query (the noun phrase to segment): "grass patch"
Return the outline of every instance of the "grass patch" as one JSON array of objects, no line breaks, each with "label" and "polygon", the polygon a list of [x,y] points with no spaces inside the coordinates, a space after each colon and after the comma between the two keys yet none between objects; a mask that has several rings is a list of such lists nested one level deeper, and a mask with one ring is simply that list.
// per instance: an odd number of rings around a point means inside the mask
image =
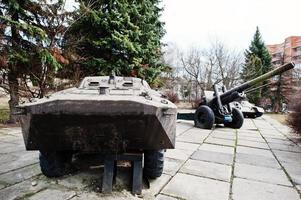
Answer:
[{"label": "grass patch", "polygon": [[10,112],[9,107],[8,101],[9,99],[5,96],[1,96],[0,99],[0,127],[4,127],[6,126],[9,119]]},{"label": "grass patch", "polygon": [[1,124],[5,123],[9,120],[9,116],[10,112],[9,109],[5,108],[0,108],[0,123],[3,123]]},{"label": "grass patch", "polygon": [[286,114],[272,114],[268,113],[270,114],[265,114],[267,115],[271,117],[271,118],[276,120],[281,123],[285,125],[287,125],[287,119],[288,115]]}]

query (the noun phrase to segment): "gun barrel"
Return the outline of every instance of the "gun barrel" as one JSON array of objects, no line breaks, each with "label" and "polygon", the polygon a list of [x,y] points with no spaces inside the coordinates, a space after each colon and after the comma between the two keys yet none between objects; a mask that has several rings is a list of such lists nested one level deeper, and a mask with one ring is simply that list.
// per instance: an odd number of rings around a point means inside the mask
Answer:
[{"label": "gun barrel", "polygon": [[258,83],[270,78],[276,75],[278,75],[293,68],[294,68],[294,63],[287,63],[275,69],[260,76],[256,78],[246,82],[238,86],[231,89],[220,95],[221,100],[222,99],[234,92],[236,91],[240,93],[249,88],[253,86]]}]

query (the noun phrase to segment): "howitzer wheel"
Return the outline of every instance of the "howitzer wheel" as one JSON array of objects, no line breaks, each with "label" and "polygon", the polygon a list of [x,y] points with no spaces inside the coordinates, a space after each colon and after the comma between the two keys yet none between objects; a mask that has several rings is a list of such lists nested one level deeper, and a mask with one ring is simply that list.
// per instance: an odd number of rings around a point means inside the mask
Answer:
[{"label": "howitzer wheel", "polygon": [[228,122],[223,124],[227,127],[228,127],[236,129],[238,129],[242,127],[244,121],[244,117],[242,112],[238,109],[236,108],[232,108],[232,122]]},{"label": "howitzer wheel", "polygon": [[208,129],[212,129],[213,125],[214,125],[215,119],[214,113],[211,108],[205,105],[201,105],[203,106],[198,107],[195,113],[194,118],[194,123],[196,127],[201,128]]}]

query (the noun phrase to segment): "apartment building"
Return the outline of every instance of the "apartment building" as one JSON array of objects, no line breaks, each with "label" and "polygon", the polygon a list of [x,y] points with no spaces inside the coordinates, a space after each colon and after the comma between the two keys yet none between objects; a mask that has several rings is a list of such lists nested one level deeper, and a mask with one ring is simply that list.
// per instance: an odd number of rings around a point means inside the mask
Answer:
[{"label": "apartment building", "polygon": [[301,85],[301,36],[291,36],[284,39],[283,43],[277,44],[267,45],[267,48],[272,58],[272,63],[275,68],[285,63],[291,62],[295,62],[295,69],[284,73],[281,77],[281,81],[279,81],[280,76],[274,77],[271,81],[271,90],[276,99],[279,94],[283,95],[284,99],[283,102],[287,103],[291,95],[293,95],[296,91],[300,89]]},{"label": "apartment building", "polygon": [[274,66],[277,66],[287,62],[295,62],[296,66],[296,68],[300,68],[301,66],[301,36],[291,36],[287,38],[286,38],[283,43],[279,44],[267,45],[268,50],[272,57],[272,62]]}]

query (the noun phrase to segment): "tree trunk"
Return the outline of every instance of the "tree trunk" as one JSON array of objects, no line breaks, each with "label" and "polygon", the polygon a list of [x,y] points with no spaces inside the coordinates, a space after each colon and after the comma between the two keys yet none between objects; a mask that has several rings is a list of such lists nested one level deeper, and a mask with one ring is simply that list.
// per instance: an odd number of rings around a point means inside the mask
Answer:
[{"label": "tree trunk", "polygon": [[14,123],[18,122],[18,116],[14,115],[14,114],[16,110],[15,106],[17,106],[19,102],[19,98],[18,89],[19,88],[18,81],[17,77],[13,70],[10,70],[8,74],[9,90],[10,95],[9,106],[10,110],[9,123]]},{"label": "tree trunk", "polygon": [[[18,105],[19,101],[19,93],[18,74],[17,67],[13,64],[10,63],[9,65],[8,78],[9,89],[10,97],[9,104],[10,112],[9,123],[14,123],[18,122],[18,116],[14,115],[14,114],[16,110],[15,106]],[[19,32],[15,26],[12,26],[11,28],[12,40],[12,49],[17,50],[20,44],[20,39]],[[19,17],[18,12],[12,11],[12,19],[17,22],[19,21]]]},{"label": "tree trunk", "polygon": [[282,76],[280,73],[279,78],[279,79],[277,83],[277,87],[275,99],[274,105],[272,110],[276,113],[281,112],[282,108],[282,93],[281,89],[282,91],[281,85],[282,87]]}]

